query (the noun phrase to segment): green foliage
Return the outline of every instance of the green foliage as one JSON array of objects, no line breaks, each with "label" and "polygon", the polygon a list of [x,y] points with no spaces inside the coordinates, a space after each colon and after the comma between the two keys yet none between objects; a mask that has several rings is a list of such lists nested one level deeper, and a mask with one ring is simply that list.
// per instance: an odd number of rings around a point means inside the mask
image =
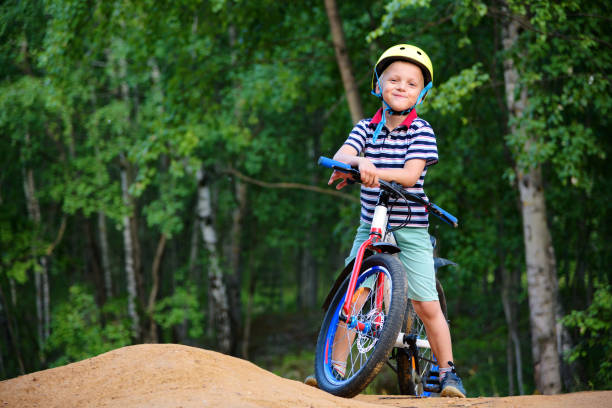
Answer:
[{"label": "green foliage", "polygon": [[[579,19],[588,17],[580,13],[581,6],[573,0],[558,3],[538,2],[529,5],[528,10],[523,2],[511,2],[511,8],[523,18],[528,18],[530,29],[524,33],[513,57],[521,74],[520,85],[529,92],[529,103],[524,117],[512,119],[519,130],[506,139],[516,156],[519,167],[525,169],[542,163],[551,162],[561,182],[590,191],[593,183],[585,164],[594,157],[605,158],[606,154],[600,147],[602,131],[585,123],[593,112],[597,112],[598,120],[605,126],[612,103],[610,96],[611,80],[601,74],[612,61],[609,54],[597,50],[601,45],[600,40],[604,38],[603,27],[588,21],[589,32],[582,31]],[[595,5],[589,12],[597,14],[598,9],[605,14],[605,6]]]},{"label": "green foliage", "polygon": [[28,271],[32,271],[37,274],[40,270],[37,256],[44,255],[44,250],[43,243],[38,239],[35,231],[26,229],[15,231],[7,220],[0,220],[0,248],[3,248],[2,252],[0,268],[0,274],[16,281],[22,284],[26,282],[28,278]]},{"label": "green foliage", "polygon": [[[323,187],[330,173],[315,166],[318,155],[333,155],[352,127],[322,2],[234,1],[128,2],[49,0],[2,2],[0,8],[0,281],[11,306],[1,309],[0,326],[14,316],[27,371],[48,366],[38,358],[46,352],[57,365],[130,343],[123,320],[125,311],[123,216],[130,215],[139,228],[134,238],[140,252],[138,297],[143,304],[151,287],[151,267],[160,233],[169,238],[160,269],[159,293],[153,316],[142,316],[156,320],[161,340],[207,345],[203,319],[211,315],[206,309],[208,257],[198,232],[196,171],[206,165],[222,265],[241,293],[233,300],[243,308],[233,324],[244,322],[248,300],[252,300],[252,314],[270,319],[271,310],[299,313],[253,324],[252,357],[266,367],[266,357],[287,350],[287,359],[278,358],[278,373],[298,380],[312,369],[312,332],[294,343],[306,352],[270,340],[270,335],[307,329],[316,331],[321,317],[303,322],[299,283],[307,262],[314,263],[319,300],[326,294],[350,249],[359,211],[358,205],[329,196],[295,189],[262,187],[229,175],[229,167],[266,183],[293,182]],[[409,42],[424,48],[434,63],[436,85],[418,111],[435,129],[441,162],[428,171],[426,190],[431,199],[459,217],[460,229],[452,230],[432,219],[430,231],[439,238],[440,255],[460,263],[439,273],[447,293],[458,367],[471,394],[507,393],[506,364],[507,329],[499,298],[502,272],[517,274],[515,305],[519,315],[526,390],[531,388],[528,311],[521,221],[514,169],[543,165],[549,219],[558,263],[561,300],[565,310],[584,310],[570,314],[576,345],[574,362],[584,364],[579,381],[603,388],[599,353],[610,312],[601,288],[591,304],[592,282],[610,283],[608,270],[612,260],[612,227],[608,221],[612,203],[610,117],[612,102],[609,73],[612,62],[607,16],[611,6],[601,2],[510,1],[510,10],[521,23],[519,45],[508,53],[501,52],[500,26],[506,17],[495,3],[484,1],[362,0],[338,4],[356,81],[367,116],[381,104],[368,94],[372,66],[381,51],[394,43]],[[66,230],[49,258],[53,333],[44,352],[37,348],[36,289],[32,278],[39,270],[39,259],[56,239],[61,219],[66,219]],[[521,76],[517,92],[526,89],[529,103],[522,118],[513,120],[505,105],[503,60],[511,57]],[[94,301],[106,298],[100,275],[101,268],[98,213],[106,218],[113,291],[100,312]],[[233,218],[238,207],[237,182],[248,185],[240,228],[239,271],[230,270]],[[29,219],[23,181],[25,170],[32,170],[42,213],[39,226]],[[2,336],[0,346],[3,362],[13,358],[15,347]],[[127,175],[131,202],[123,203],[120,174]],[[392,390],[387,372],[373,388]],[[17,368],[9,367],[6,376],[18,375]],[[358,197],[358,187],[344,192]],[[66,300],[65,287],[74,287]],[[520,130],[509,134],[511,124]]]},{"label": "green foliage", "polygon": [[191,287],[187,288],[181,287],[176,289],[172,295],[159,300],[155,306],[154,317],[155,321],[164,329],[168,330],[175,326],[188,323],[189,325],[189,337],[196,339],[203,335],[204,319],[195,288]]},{"label": "green foliage", "polygon": [[389,31],[393,33],[395,32],[393,25],[396,16],[401,10],[411,8],[428,8],[431,2],[430,0],[393,0],[385,3],[385,10],[386,14],[383,16],[380,27],[379,27],[367,35],[366,41],[371,42]]},{"label": "green foliage", "polygon": [[[101,322],[102,313],[95,303],[93,295],[84,287],[80,285],[70,286],[68,300],[56,306],[53,313],[52,332],[45,346],[46,351],[56,357],[51,366],[58,366],[84,359],[127,345],[131,343],[129,323],[123,319],[121,314],[109,313],[104,313],[105,323]],[[105,311],[109,311],[114,308],[109,305]]]},{"label": "green foliage", "polygon": [[[432,111],[436,111],[443,115],[447,115],[461,110],[465,104],[469,103],[469,98],[478,87],[489,81],[489,75],[481,72],[482,68],[482,63],[476,63],[475,65],[462,71],[445,82],[440,86],[436,88],[431,101],[429,99],[423,106],[419,108],[419,113],[426,113]],[[461,118],[462,125],[467,125],[467,118]]]},{"label": "green foliage", "polygon": [[612,385],[612,346],[609,341],[612,336],[612,287],[608,284],[603,284],[598,286],[594,294],[592,303],[583,311],[574,310],[562,319],[562,323],[567,327],[577,330],[577,342],[575,346],[565,357],[571,363],[578,361],[587,362],[597,367],[597,374],[591,381],[592,386],[603,389],[609,389]]}]

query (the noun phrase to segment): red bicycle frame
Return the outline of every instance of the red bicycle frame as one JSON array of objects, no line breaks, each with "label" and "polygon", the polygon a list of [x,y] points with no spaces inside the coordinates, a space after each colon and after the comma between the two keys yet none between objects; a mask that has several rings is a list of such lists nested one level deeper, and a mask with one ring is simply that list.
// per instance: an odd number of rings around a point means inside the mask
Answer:
[{"label": "red bicycle frame", "polygon": [[[361,244],[357,253],[351,274],[348,288],[342,310],[347,322],[349,322],[351,315],[351,305],[354,294],[357,281],[359,275],[366,250],[370,249],[375,252],[382,252],[373,245],[382,239],[382,232],[386,225],[387,207],[386,202],[382,203],[379,197],[379,203],[376,207],[374,216],[370,232],[369,238]],[[382,311],[384,283],[384,275],[379,274],[377,285],[378,291],[376,295],[375,304],[376,310]],[[356,327],[360,330],[363,330],[363,325],[358,322]]]}]

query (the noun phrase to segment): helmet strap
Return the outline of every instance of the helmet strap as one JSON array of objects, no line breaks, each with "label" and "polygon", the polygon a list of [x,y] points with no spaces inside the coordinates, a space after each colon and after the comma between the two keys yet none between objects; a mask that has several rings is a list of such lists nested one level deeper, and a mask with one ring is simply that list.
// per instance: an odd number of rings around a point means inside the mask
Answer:
[{"label": "helmet strap", "polygon": [[422,103],[425,96],[427,92],[431,89],[433,85],[432,81],[430,81],[423,89],[420,93],[417,99],[417,101],[415,105],[416,106]]},{"label": "helmet strap", "polygon": [[378,85],[379,91],[378,93],[371,91],[371,95],[372,94],[382,100],[383,104],[386,106],[382,113],[382,117],[375,130],[372,141],[375,145],[377,138],[386,122],[386,117],[385,113],[388,113],[392,115],[406,115],[410,113],[416,106],[421,104],[427,92],[431,89],[433,85],[432,81],[429,82],[418,95],[415,105],[406,110],[400,111],[393,110],[390,106],[384,99],[382,93],[383,90],[378,73],[377,73],[375,69],[376,80]]},{"label": "helmet strap", "polygon": [[402,111],[396,111],[391,108],[385,100],[381,97],[382,102],[386,106],[381,113],[381,119],[377,126],[373,135],[372,143],[376,143],[378,135],[379,135],[383,127],[386,123],[386,113],[393,115],[407,115],[413,110],[416,105],[406,110]]},{"label": "helmet strap", "polygon": [[379,93],[377,93],[373,90],[372,89],[371,94],[381,99],[382,101],[382,84],[380,83],[380,79],[378,74],[375,69],[374,71],[376,78],[377,86],[378,84]]}]

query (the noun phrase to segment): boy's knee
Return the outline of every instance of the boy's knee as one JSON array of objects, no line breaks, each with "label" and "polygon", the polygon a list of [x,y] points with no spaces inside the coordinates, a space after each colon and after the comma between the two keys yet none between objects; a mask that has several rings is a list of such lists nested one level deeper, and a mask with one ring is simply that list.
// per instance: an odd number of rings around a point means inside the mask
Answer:
[{"label": "boy's knee", "polygon": [[412,300],[413,307],[422,321],[426,322],[432,320],[437,319],[442,312],[440,306],[439,301],[424,301]]}]

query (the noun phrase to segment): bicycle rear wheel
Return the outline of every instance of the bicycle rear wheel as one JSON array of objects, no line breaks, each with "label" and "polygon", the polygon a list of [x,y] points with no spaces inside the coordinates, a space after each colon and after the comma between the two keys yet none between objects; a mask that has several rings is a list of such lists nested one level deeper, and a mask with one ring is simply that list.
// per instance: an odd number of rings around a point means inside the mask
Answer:
[{"label": "bicycle rear wheel", "polygon": [[[396,354],[398,383],[401,394],[422,396],[426,391],[425,388],[432,373],[432,369],[435,365],[433,353],[430,348],[422,347],[417,347],[418,357],[414,358],[410,351],[398,349]],[[416,313],[412,305],[411,301],[407,301],[405,320],[402,329],[404,333],[416,335],[416,339],[427,340],[427,334],[423,323]],[[447,309],[445,295],[441,284],[436,278],[436,287],[441,308],[446,319],[447,317]]]},{"label": "bicycle rear wheel", "polygon": [[[336,293],[332,302],[326,313],[318,338],[315,359],[315,373],[319,388],[337,396],[352,397],[360,393],[380,371],[387,360],[396,340],[402,324],[406,306],[406,274],[399,260],[387,254],[379,254],[364,259],[351,304],[351,315],[354,319],[345,323],[339,317],[345,298],[350,275],[344,282]],[[345,365],[344,375],[337,370],[337,365],[332,364],[332,359],[336,364]],[[376,302],[382,296],[382,310],[377,308]],[[362,324],[365,328],[359,329],[358,323]]]}]

